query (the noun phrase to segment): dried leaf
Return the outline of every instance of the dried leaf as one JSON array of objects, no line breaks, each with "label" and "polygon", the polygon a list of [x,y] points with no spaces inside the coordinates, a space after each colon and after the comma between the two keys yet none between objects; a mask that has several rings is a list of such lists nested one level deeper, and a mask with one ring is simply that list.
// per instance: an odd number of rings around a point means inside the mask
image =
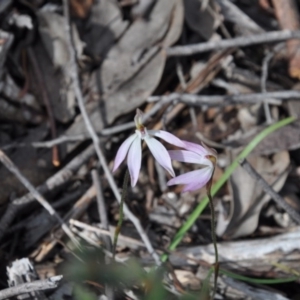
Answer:
[{"label": "dried leaf", "polygon": [[219,5],[221,9],[221,12],[224,16],[225,20],[233,23],[236,25],[236,29],[239,33],[248,34],[262,33],[264,30],[237,6],[232,2],[228,0],[216,0],[216,1]]},{"label": "dried leaf", "polygon": [[[233,199],[231,205],[230,214],[227,221],[223,214],[219,214],[219,220],[217,228],[217,234],[228,237],[236,238],[242,236],[246,236],[250,234],[256,229],[260,212],[263,206],[270,200],[270,196],[264,193],[260,187],[258,187],[256,181],[250,177],[246,171],[242,167],[238,167],[233,174],[230,181],[230,185]],[[287,168],[291,162],[287,151],[283,151],[273,155],[272,162],[269,158],[260,156],[249,158],[249,162],[266,181],[278,192],[282,187],[288,175]]]},{"label": "dried leaf", "polygon": [[188,26],[206,40],[210,39],[219,25],[222,18],[214,9],[215,6],[213,1],[210,0],[208,6],[203,10],[201,10],[201,0],[184,0],[185,16],[186,21]]},{"label": "dried leaf", "polygon": [[[64,23],[63,16],[47,11],[40,11],[38,14],[40,24],[39,29],[41,38],[45,49],[50,58],[51,62],[45,56],[43,49],[39,48],[36,52],[39,65],[43,72],[53,110],[56,119],[64,123],[69,121],[75,116],[75,98],[71,83],[71,79],[68,71],[69,57],[69,52],[67,43],[65,30],[61,30],[64,28]],[[82,54],[84,45],[80,40],[76,28],[72,26],[75,48],[79,58]]]},{"label": "dried leaf", "polygon": [[115,1],[109,0],[101,1],[97,0],[92,7],[88,30],[86,30],[83,36],[83,39],[87,45],[87,52],[97,57],[104,57],[111,47],[119,38],[123,34],[126,29],[128,25],[128,21],[123,20],[122,14],[118,6]]}]

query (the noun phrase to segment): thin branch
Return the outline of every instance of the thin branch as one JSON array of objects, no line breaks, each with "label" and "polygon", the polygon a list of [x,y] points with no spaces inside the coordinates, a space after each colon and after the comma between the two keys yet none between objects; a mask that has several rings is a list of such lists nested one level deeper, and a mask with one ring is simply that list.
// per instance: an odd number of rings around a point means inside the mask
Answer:
[{"label": "thin branch", "polygon": [[192,105],[201,105],[216,106],[228,104],[248,104],[263,103],[266,98],[267,103],[274,104],[278,104],[282,103],[279,100],[285,100],[293,98],[300,99],[300,92],[298,91],[288,90],[290,91],[279,91],[263,93],[242,94],[232,95],[203,95],[185,94],[173,93],[168,95],[162,96],[153,96],[148,98],[148,102],[155,102],[159,101],[161,106],[177,100],[184,103]]},{"label": "thin branch", "polygon": [[[79,134],[73,136],[63,135],[55,139],[47,141],[40,142],[24,143],[13,143],[2,147],[2,150],[7,150],[13,148],[21,147],[25,147],[46,148],[51,148],[56,145],[71,142],[78,142],[87,140],[92,138],[89,134]],[[128,122],[123,124],[122,124],[100,130],[98,133],[101,136],[109,136],[131,129],[135,128],[135,122]],[[159,107],[153,107],[146,113],[144,115],[143,121],[145,121],[152,117],[161,108],[161,104]]]},{"label": "thin branch", "polygon": [[256,180],[258,184],[262,187],[265,192],[270,195],[275,202],[283,209],[287,212],[292,219],[298,224],[300,224],[300,216],[297,211],[294,210],[279,194],[275,192],[273,188],[264,180],[248,162],[246,159],[245,159],[240,162],[241,166],[245,169],[252,178]]},{"label": "thin branch", "polygon": [[[103,228],[109,232],[109,225],[106,208],[103,192],[100,179],[98,173],[96,169],[93,169],[91,173],[92,175],[93,184],[96,190],[97,199],[97,203],[99,214],[100,222]],[[113,300],[114,298],[114,291],[112,287],[111,287],[107,284],[105,284],[105,293],[108,299],[109,300]],[[108,236],[103,236],[105,247],[109,252],[112,252],[112,240],[110,235]],[[106,264],[109,264],[111,260],[108,256],[105,256],[105,260]]]},{"label": "thin branch", "polygon": [[[85,223],[79,221],[74,219],[70,219],[69,222],[71,226],[75,226],[82,229],[93,232],[100,235],[104,235],[111,236],[112,232],[115,231],[115,227],[111,226],[111,228],[107,230],[102,229],[97,227],[94,227]],[[145,247],[145,244],[133,238],[125,236],[121,234],[119,236],[119,240],[123,241],[124,243],[133,244],[134,246],[141,247]]]},{"label": "thin branch", "polygon": [[[274,55],[274,52],[271,52],[267,53],[263,60],[262,68],[261,85],[261,92],[265,94],[267,92],[266,83],[268,75],[268,66],[270,62]],[[266,101],[268,99],[265,99],[263,104],[265,113],[266,121],[267,119],[267,124],[271,124],[272,122],[272,118],[269,105],[268,104]]]},{"label": "thin branch", "polygon": [[[116,198],[119,203],[121,202],[121,197],[117,186],[109,169],[103,153],[99,145],[100,141],[93,127],[86,110],[84,104],[82,93],[80,87],[80,83],[78,75],[78,69],[76,61],[76,55],[75,50],[72,43],[71,34],[71,30],[69,22],[70,19],[68,2],[67,0],[63,0],[64,24],[67,35],[67,40],[70,56],[70,75],[72,79],[72,83],[79,107],[81,113],[85,123],[87,129],[93,141],[94,146],[101,165],[103,169],[112,190]],[[124,205],[124,211],[125,215],[129,218],[136,228],[147,248],[155,260],[156,264],[160,265],[160,259],[153,247],[149,239],[140,222],[136,216],[130,211],[127,205]]]},{"label": "thin branch", "polygon": [[[37,191],[42,194],[44,194],[49,191],[53,190],[69,181],[70,179],[83,163],[89,159],[94,153],[94,149],[91,145],[79,155],[77,156],[71,161],[62,169],[51,177],[43,184],[37,187]],[[0,241],[10,225],[19,211],[23,209],[24,205],[28,204],[34,201],[34,196],[30,193],[25,195],[10,202],[5,212],[0,221]]]},{"label": "thin branch", "polygon": [[[276,53],[282,49],[285,45],[284,43],[281,43],[274,47],[273,51],[267,53],[264,58],[263,61],[262,66],[261,85],[261,89],[262,93],[267,93],[267,84],[266,86],[268,75],[268,69],[270,62],[273,58]],[[263,104],[264,104],[264,109],[266,117],[267,123],[267,124],[271,124],[272,123],[272,119],[269,104],[268,105],[267,100],[266,98]]]},{"label": "thin branch", "polygon": [[16,286],[1,290],[0,293],[0,300],[1,300],[13,297],[21,294],[33,292],[42,290],[53,289],[57,287],[59,283],[63,276],[59,275],[60,276],[54,276],[43,280],[39,280],[27,283],[21,284]]},{"label": "thin branch", "polygon": [[300,31],[281,30],[283,31],[275,31],[258,34],[253,35],[249,35],[241,37],[216,41],[210,41],[205,43],[195,44],[184,46],[178,46],[170,48],[166,50],[168,56],[185,56],[192,55],[197,53],[201,53],[213,50],[218,50],[236,47],[243,47],[248,46],[265,43],[271,43],[284,41],[292,39],[300,38]]},{"label": "thin branch", "polygon": [[22,174],[15,164],[8,158],[4,152],[0,150],[0,160],[10,172],[14,174],[18,179],[26,188],[32,195],[48,212],[51,216],[55,217],[60,224],[62,228],[67,235],[73,242],[76,246],[80,246],[77,240],[66,224],[64,222],[59,215],[55,210],[49,203],[37,190]]},{"label": "thin branch", "polygon": [[101,224],[103,229],[108,230],[109,230],[109,224],[106,211],[106,207],[103,194],[100,178],[99,178],[97,170],[93,169],[91,173],[92,175],[93,184],[95,187],[96,188],[97,200],[98,209],[100,221]]}]

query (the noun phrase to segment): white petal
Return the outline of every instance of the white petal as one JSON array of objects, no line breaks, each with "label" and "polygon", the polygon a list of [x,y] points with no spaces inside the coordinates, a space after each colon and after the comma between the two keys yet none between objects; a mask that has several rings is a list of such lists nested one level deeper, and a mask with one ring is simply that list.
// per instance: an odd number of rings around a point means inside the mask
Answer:
[{"label": "white petal", "polygon": [[172,150],[168,151],[169,154],[171,159],[178,161],[187,163],[191,163],[203,165],[212,166],[212,164],[210,160],[201,155],[200,155],[197,153],[185,150]]},{"label": "white petal", "polygon": [[210,154],[210,152],[202,146],[198,144],[192,143],[187,141],[183,141],[185,145],[184,147],[185,149],[199,154],[199,155],[203,155],[204,156]]},{"label": "white petal", "polygon": [[183,193],[185,191],[190,191],[199,189],[206,185],[207,183],[210,179],[212,175],[213,169],[209,167],[208,167],[201,169],[190,172],[187,173],[176,177],[171,179],[167,184],[168,186],[172,185],[183,184],[187,186],[183,189]]},{"label": "white petal", "polygon": [[185,143],[179,139],[179,138],[172,134],[166,131],[160,130],[148,130],[148,134],[153,135],[162,139],[169,143],[178,147],[185,148]]},{"label": "white petal", "polygon": [[144,139],[148,146],[151,152],[159,164],[164,168],[174,177],[175,175],[174,171],[172,166],[170,157],[165,147],[158,141],[152,137],[148,136]]},{"label": "white petal", "polygon": [[134,140],[134,139],[138,137],[137,134],[133,134],[124,141],[118,150],[114,163],[113,173],[118,168],[125,158],[131,145]]},{"label": "white petal", "polygon": [[132,143],[128,153],[127,162],[128,167],[131,179],[131,186],[133,187],[136,185],[138,178],[141,166],[141,157],[142,153],[141,144],[141,139],[137,137]]}]

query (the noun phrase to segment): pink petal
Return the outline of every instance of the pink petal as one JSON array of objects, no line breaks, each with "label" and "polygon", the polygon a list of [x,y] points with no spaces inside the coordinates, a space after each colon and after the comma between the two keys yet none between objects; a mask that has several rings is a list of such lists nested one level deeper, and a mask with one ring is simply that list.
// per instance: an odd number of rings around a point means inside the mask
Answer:
[{"label": "pink petal", "polygon": [[133,187],[136,185],[138,178],[141,166],[141,157],[142,153],[141,144],[141,139],[137,137],[133,142],[129,150],[127,159],[127,163],[131,179],[131,186]]},{"label": "pink petal", "polygon": [[165,147],[158,141],[152,137],[149,136],[144,139],[148,146],[151,152],[159,164],[164,168],[174,177],[175,175],[174,171],[172,166],[170,157]]},{"label": "pink petal", "polygon": [[162,139],[169,143],[178,147],[185,148],[185,145],[183,141],[182,141],[174,135],[166,131],[160,130],[148,130],[148,134],[153,135]]},{"label": "pink petal", "polygon": [[192,143],[187,141],[183,141],[185,145],[186,146],[182,147],[188,150],[199,154],[204,156],[209,154],[208,150],[206,149],[202,146],[198,144]]},{"label": "pink petal", "polygon": [[118,150],[114,163],[113,173],[114,172],[115,172],[117,168],[118,168],[125,158],[131,145],[134,140],[134,139],[138,137],[137,134],[133,134],[124,141]]},{"label": "pink petal", "polygon": [[194,183],[190,183],[192,184],[185,185],[182,190],[181,192],[183,193],[187,192],[191,192],[197,190],[198,190],[205,186],[206,182],[205,184]]},{"label": "pink petal", "polygon": [[168,152],[171,158],[171,159],[182,162],[188,163],[192,163],[204,165],[212,166],[212,165],[211,161],[206,158],[205,157],[194,152],[183,150],[170,150]]},{"label": "pink petal", "polygon": [[199,189],[206,185],[207,183],[210,179],[212,175],[213,169],[209,167],[205,167],[205,168],[189,172],[185,174],[176,177],[167,182],[168,187],[169,186],[171,185],[182,184],[186,185],[183,190],[182,192],[191,191]]}]

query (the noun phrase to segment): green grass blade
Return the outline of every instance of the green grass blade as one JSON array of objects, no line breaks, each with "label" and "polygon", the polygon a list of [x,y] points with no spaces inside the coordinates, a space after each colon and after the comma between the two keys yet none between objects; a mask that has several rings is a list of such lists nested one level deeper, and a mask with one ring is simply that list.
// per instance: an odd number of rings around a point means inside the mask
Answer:
[{"label": "green grass blade", "polygon": [[[225,172],[222,176],[212,188],[211,193],[213,197],[226,182],[238,165],[240,160],[246,158],[260,142],[270,134],[279,129],[291,123],[296,120],[294,117],[289,117],[269,126],[266,128],[256,136],[254,138],[244,149],[232,163]],[[179,230],[173,239],[169,247],[169,251],[175,250],[178,245],[181,241],[186,233],[192,226],[208,204],[210,199],[206,196],[198,205],[191,214],[186,221]],[[169,255],[165,254],[161,257],[162,261],[166,261]]]}]

